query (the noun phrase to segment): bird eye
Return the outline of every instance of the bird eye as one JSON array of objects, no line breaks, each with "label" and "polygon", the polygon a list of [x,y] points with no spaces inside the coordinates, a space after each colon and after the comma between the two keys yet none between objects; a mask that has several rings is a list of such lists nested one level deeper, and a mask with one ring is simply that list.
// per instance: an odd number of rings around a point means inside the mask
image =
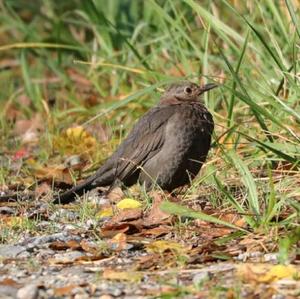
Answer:
[{"label": "bird eye", "polygon": [[189,87],[185,87],[184,91],[187,95],[188,94],[192,93],[192,89]]}]

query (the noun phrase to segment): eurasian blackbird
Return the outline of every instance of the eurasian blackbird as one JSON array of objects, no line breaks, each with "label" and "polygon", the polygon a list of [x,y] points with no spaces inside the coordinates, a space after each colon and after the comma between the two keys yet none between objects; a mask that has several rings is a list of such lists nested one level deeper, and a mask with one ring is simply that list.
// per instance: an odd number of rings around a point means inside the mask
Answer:
[{"label": "eurasian blackbird", "polygon": [[178,187],[189,183],[198,173],[207,156],[211,142],[211,137],[214,127],[213,118],[202,102],[200,96],[205,92],[217,86],[216,84],[209,84],[202,86],[186,81],[171,85],[162,96],[157,106],[151,109],[140,118],[126,138],[111,156],[95,173],[82,183],[59,195],[54,199],[54,203],[70,203],[77,195],[81,195],[85,192],[99,186],[112,186],[120,182],[129,187],[137,182],[145,184],[146,190],[150,189],[156,184],[164,190],[171,191]]}]

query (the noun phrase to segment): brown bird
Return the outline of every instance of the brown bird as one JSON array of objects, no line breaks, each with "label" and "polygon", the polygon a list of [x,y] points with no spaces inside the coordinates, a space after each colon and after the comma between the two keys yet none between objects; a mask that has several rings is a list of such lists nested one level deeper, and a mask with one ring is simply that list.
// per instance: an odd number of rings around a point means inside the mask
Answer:
[{"label": "brown bird", "polygon": [[209,84],[202,86],[186,81],[170,85],[162,96],[157,106],[151,109],[140,118],[126,138],[108,160],[90,177],[86,181],[59,195],[54,199],[54,203],[61,203],[65,204],[73,201],[76,195],[82,195],[87,191],[100,186],[113,186],[121,182],[126,186],[130,186],[138,182],[145,185],[146,189],[150,189],[156,184],[164,190],[171,191],[190,182],[198,173],[207,156],[210,146],[214,125],[212,116],[208,111],[201,100],[201,94],[217,86],[216,84]]}]

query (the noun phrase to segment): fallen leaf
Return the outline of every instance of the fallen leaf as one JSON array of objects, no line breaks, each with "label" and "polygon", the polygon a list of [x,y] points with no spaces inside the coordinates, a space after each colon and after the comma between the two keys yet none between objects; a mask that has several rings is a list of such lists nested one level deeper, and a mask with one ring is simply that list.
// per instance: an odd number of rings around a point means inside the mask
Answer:
[{"label": "fallen leaf", "polygon": [[0,285],[5,286],[9,286],[17,288],[19,288],[23,285],[10,278],[4,278],[4,279],[0,281]]},{"label": "fallen leaf", "polygon": [[77,250],[83,249],[82,248],[79,242],[74,240],[70,240],[66,242],[60,241],[55,241],[50,244],[49,247],[50,248],[53,250],[64,250],[68,249]]},{"label": "fallen leaf", "polygon": [[142,217],[143,211],[143,210],[139,208],[134,208],[136,209],[128,209],[120,211],[120,212],[111,219],[111,222],[120,223],[120,222],[131,221],[136,220]]},{"label": "fallen leaf", "polygon": [[72,284],[70,285],[68,285],[63,287],[55,288],[54,291],[54,295],[56,296],[60,296],[58,297],[63,296],[72,295],[73,290],[77,287],[78,287],[78,285]]},{"label": "fallen leaf", "polygon": [[83,250],[94,255],[98,255],[100,252],[100,248],[95,244],[91,242],[85,241],[87,240],[82,240],[80,243],[81,246]]},{"label": "fallen leaf", "polygon": [[102,277],[103,279],[114,280],[121,280],[129,281],[133,283],[140,282],[142,278],[142,274],[137,272],[129,271],[118,271],[110,269],[105,269],[103,272]]},{"label": "fallen leaf", "polygon": [[246,281],[252,281],[258,283],[270,283],[284,278],[288,278],[292,279],[297,276],[299,278],[300,273],[294,266],[290,265],[279,265],[271,266],[267,264],[247,264],[241,265],[238,269],[238,274]]},{"label": "fallen leaf", "polygon": [[127,238],[126,234],[122,233],[117,233],[112,239],[107,241],[108,245],[114,250],[119,251],[121,251],[127,248]]},{"label": "fallen leaf", "polygon": [[141,233],[141,235],[146,236],[152,235],[151,236],[159,237],[168,233],[172,230],[172,227],[170,226],[164,226],[162,225],[160,226],[148,229],[144,229]]},{"label": "fallen leaf", "polygon": [[172,216],[168,213],[164,212],[160,209],[160,204],[164,201],[164,197],[158,192],[152,193],[153,199],[153,203],[150,211],[147,216],[143,219],[143,224],[145,227],[150,226],[157,225],[168,222],[171,220]]},{"label": "fallen leaf", "polygon": [[157,253],[161,254],[165,252],[165,251],[169,251],[174,252],[178,254],[181,254],[186,252],[186,248],[183,245],[173,241],[159,240],[151,243],[146,246],[147,252],[152,253]]},{"label": "fallen leaf", "polygon": [[59,136],[54,138],[53,143],[55,149],[59,151],[63,154],[74,155],[87,155],[94,154],[97,150],[98,143],[95,138],[91,135],[81,126],[69,128]]},{"label": "fallen leaf", "polygon": [[42,183],[38,185],[35,189],[35,194],[36,198],[38,198],[42,196],[44,196],[48,194],[51,194],[52,193],[52,189],[50,185],[46,182],[42,182]]},{"label": "fallen leaf", "polygon": [[143,205],[140,202],[131,198],[125,198],[118,202],[116,206],[118,206],[116,207],[123,210],[126,209],[132,209],[139,208]]},{"label": "fallen leaf", "polygon": [[124,193],[120,187],[116,187],[114,188],[108,193],[107,197],[111,203],[116,203],[118,202],[123,198],[124,194]]},{"label": "fallen leaf", "polygon": [[160,255],[158,254],[150,254],[148,255],[140,256],[138,261],[137,270],[142,270],[140,271],[148,270],[152,268],[152,269],[157,267],[158,262],[160,258]]},{"label": "fallen leaf", "polygon": [[127,234],[133,234],[141,231],[141,225],[139,225],[136,223],[131,222],[129,223],[109,223],[102,227],[100,231],[101,238],[102,237],[110,238],[112,237],[119,233],[123,232]]},{"label": "fallen leaf", "polygon": [[38,166],[40,165],[34,167],[37,167],[33,169],[33,174],[37,177],[35,178],[46,180],[54,180],[59,182],[63,182],[70,185],[73,185],[73,180],[68,170],[63,165],[53,166]]},{"label": "fallen leaf", "polygon": [[113,216],[113,211],[112,207],[107,207],[109,208],[104,208],[100,210],[102,211],[99,211],[96,215],[97,218],[101,219]]},{"label": "fallen leaf", "polygon": [[260,276],[260,281],[263,282],[267,282],[276,281],[283,278],[292,278],[298,276],[298,278],[300,274],[295,267],[291,265],[287,266],[283,265],[275,265],[264,275],[261,278]]}]

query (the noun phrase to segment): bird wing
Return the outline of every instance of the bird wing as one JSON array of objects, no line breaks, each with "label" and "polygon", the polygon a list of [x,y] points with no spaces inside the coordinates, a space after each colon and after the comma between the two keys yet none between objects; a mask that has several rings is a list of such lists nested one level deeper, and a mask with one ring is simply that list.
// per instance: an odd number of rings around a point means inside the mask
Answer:
[{"label": "bird wing", "polygon": [[101,180],[101,176],[108,170],[114,169],[115,179],[118,179],[122,181],[129,177],[136,171],[139,166],[141,167],[161,149],[165,140],[165,132],[166,124],[171,117],[176,111],[178,109],[178,105],[170,105],[166,106],[158,106],[151,109],[142,117],[141,117],[127,137],[120,145],[116,151],[99,170],[98,174],[96,174],[97,178],[94,180],[93,185],[97,185]]}]

